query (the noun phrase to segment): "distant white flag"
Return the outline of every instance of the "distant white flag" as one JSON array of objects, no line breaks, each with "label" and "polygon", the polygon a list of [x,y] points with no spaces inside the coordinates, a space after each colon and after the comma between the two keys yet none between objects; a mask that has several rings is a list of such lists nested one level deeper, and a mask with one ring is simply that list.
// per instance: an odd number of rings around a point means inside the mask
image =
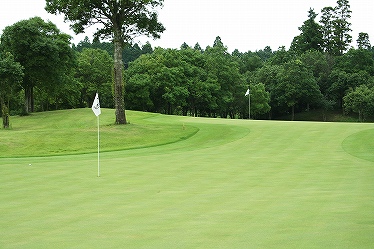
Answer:
[{"label": "distant white flag", "polygon": [[100,104],[98,94],[97,92],[96,95],[92,105],[92,110],[96,116],[99,116],[101,113]]},{"label": "distant white flag", "polygon": [[249,94],[249,90],[248,88],[245,94],[245,96],[248,96]]}]

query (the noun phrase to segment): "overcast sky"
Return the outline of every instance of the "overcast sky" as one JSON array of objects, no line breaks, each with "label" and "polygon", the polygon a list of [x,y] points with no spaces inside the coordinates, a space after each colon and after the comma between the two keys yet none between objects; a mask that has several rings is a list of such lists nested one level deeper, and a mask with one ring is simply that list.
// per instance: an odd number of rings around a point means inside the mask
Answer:
[{"label": "overcast sky", "polygon": [[[213,44],[216,36],[220,36],[223,42],[228,48],[230,52],[236,49],[242,52],[259,50],[269,45],[273,50],[277,50],[279,46],[284,46],[288,49],[294,37],[301,33],[298,29],[308,17],[309,7],[313,8],[318,15],[323,7],[336,6],[336,0],[212,0],[165,0],[163,8],[159,10],[159,18],[166,28],[160,39],[154,41],[148,38],[136,38],[142,44],[149,40],[153,47],[158,46],[165,48],[178,48],[185,42],[192,47],[198,42],[202,48]],[[75,45],[87,35],[92,40],[92,28],[85,33],[77,36],[69,29],[69,25],[63,22],[63,16],[56,16],[49,14],[44,10],[45,0],[0,0],[0,33],[7,26],[11,25],[18,21],[37,16],[55,23],[60,30],[73,36]],[[369,34],[372,45],[374,45],[374,0],[350,0],[352,15],[350,19],[353,39],[352,46],[356,46],[356,42],[359,32],[365,32]],[[320,16],[315,20],[319,21]]]}]

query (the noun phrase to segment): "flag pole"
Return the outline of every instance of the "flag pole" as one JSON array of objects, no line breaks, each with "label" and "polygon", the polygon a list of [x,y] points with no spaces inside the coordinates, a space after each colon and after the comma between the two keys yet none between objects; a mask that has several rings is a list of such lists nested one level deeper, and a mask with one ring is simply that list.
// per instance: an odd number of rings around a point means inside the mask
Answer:
[{"label": "flag pole", "polygon": [[[248,101],[249,107],[249,120],[250,118],[250,112],[251,114],[250,107],[251,107],[250,104],[250,91],[248,95],[249,103]],[[248,90],[249,90],[249,89],[248,88]]]},{"label": "flag pole", "polygon": [[99,123],[99,116],[97,116],[98,132],[98,177],[100,177],[100,131],[99,126],[100,128]]},{"label": "flag pole", "polygon": [[248,94],[248,103],[249,111],[249,115],[248,119],[250,119],[250,112],[251,114],[250,107],[250,87],[248,84],[248,88],[245,94],[246,97]]},{"label": "flag pole", "polygon": [[101,113],[99,98],[98,94],[97,92],[91,108],[94,113],[97,117],[97,124],[98,130],[97,134],[98,144],[98,177],[100,177],[100,128],[99,130],[100,125],[99,116]]}]

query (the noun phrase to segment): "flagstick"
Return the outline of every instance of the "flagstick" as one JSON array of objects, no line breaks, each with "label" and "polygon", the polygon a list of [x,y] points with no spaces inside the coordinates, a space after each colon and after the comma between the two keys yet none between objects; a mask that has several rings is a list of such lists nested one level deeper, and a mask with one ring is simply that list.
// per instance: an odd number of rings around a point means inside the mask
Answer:
[{"label": "flagstick", "polygon": [[249,120],[250,118],[250,92],[248,95],[249,99],[249,104],[248,102],[249,106]]},{"label": "flagstick", "polygon": [[101,113],[99,98],[98,94],[97,92],[91,108],[94,113],[97,117],[98,135],[98,177],[100,177],[100,128],[99,130],[100,125],[99,120],[99,116]]},{"label": "flagstick", "polygon": [[99,116],[97,116],[98,130],[98,177],[100,177],[100,138],[99,123]]}]

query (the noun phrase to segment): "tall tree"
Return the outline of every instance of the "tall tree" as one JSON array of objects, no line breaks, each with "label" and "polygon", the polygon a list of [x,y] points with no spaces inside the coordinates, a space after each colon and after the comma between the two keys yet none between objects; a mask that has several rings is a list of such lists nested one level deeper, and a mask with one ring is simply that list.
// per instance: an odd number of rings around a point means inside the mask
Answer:
[{"label": "tall tree", "polygon": [[325,52],[331,54],[333,50],[334,44],[334,38],[333,40],[334,34],[334,28],[333,24],[334,20],[334,8],[332,7],[325,7],[321,10],[321,14],[320,23],[322,23],[323,46]]},{"label": "tall tree", "polygon": [[275,86],[274,91],[270,94],[275,94],[275,98],[277,102],[278,106],[291,107],[292,120],[294,120],[295,109],[296,105],[301,104],[308,104],[316,103],[318,99],[322,96],[316,81],[311,70],[299,60],[298,59],[291,61],[284,64],[278,76],[279,78],[279,83]]},{"label": "tall tree", "polygon": [[125,44],[124,49],[123,47],[122,55],[123,59],[122,59],[124,64],[124,68],[127,69],[130,62],[134,61],[136,59],[143,53],[142,50],[137,43],[136,43],[132,45],[130,44]]},{"label": "tall tree", "polygon": [[337,5],[334,9],[335,17],[335,19],[333,23],[334,29],[334,38],[335,46],[333,52],[336,55],[342,55],[348,48],[352,40],[352,36],[349,33],[352,31],[350,27],[351,25],[352,24],[348,21],[350,20],[352,11],[350,9],[349,1],[347,0],[338,0]]},{"label": "tall tree", "polygon": [[265,85],[262,83],[256,83],[258,84],[253,84],[250,86],[251,94],[250,98],[251,104],[250,109],[251,107],[251,117],[255,117],[258,115],[264,114],[269,112],[271,108],[269,104],[270,100],[270,93],[265,90]]},{"label": "tall tree", "polygon": [[46,10],[54,14],[61,13],[65,15],[65,20],[73,22],[71,26],[76,33],[82,33],[86,27],[99,23],[102,25],[94,35],[96,39],[105,38],[109,38],[113,40],[114,46],[114,97],[116,113],[116,124],[127,124],[126,120],[123,89],[123,68],[122,51],[125,43],[131,43],[135,36],[140,35],[146,35],[155,38],[159,38],[161,33],[165,30],[164,26],[158,21],[158,15],[155,8],[163,5],[163,0],[123,0],[119,1],[109,0],[46,0]]},{"label": "tall tree", "polygon": [[84,39],[84,40],[79,42],[76,47],[75,45],[74,47],[76,51],[80,52],[85,48],[92,48],[92,45],[88,37],[86,35]]},{"label": "tall tree", "polygon": [[360,32],[357,40],[357,45],[359,49],[363,49],[368,50],[371,48],[371,45],[368,33],[366,33]]},{"label": "tall tree", "polygon": [[263,50],[259,50],[255,52],[261,59],[261,60],[265,62],[266,61],[271,58],[271,57],[275,55],[274,54],[270,46],[266,46]]},{"label": "tall tree", "polygon": [[202,52],[203,52],[203,50],[200,45],[199,43],[196,43],[194,47],[194,49],[199,51]]},{"label": "tall tree", "polygon": [[151,44],[147,41],[146,44],[145,43],[142,47],[142,54],[149,54],[153,53],[153,49]]},{"label": "tall tree", "polygon": [[233,114],[237,113],[238,103],[236,103],[239,97],[242,97],[242,90],[243,78],[239,71],[239,63],[227,52],[227,48],[221,41],[220,37],[217,37],[214,42],[213,48],[208,46],[204,53],[204,56],[206,60],[205,68],[208,73],[208,78],[210,78],[211,82],[217,82],[220,87],[217,104],[218,104],[220,116],[223,117],[227,117],[229,114],[232,119],[235,115]]},{"label": "tall tree", "polygon": [[269,114],[269,118],[271,119],[274,112],[278,111],[274,108],[278,106],[277,96],[274,94],[276,90],[276,88],[279,83],[279,77],[281,70],[282,72],[282,67],[279,65],[271,65],[270,63],[266,63],[265,65],[256,71],[255,77],[255,81],[258,82],[263,83],[265,86],[266,92],[267,90],[270,94],[270,100],[271,110]]},{"label": "tall tree", "polygon": [[181,45],[180,49],[181,48],[182,49],[186,49],[190,48],[188,44],[185,42]]},{"label": "tall tree", "polygon": [[34,87],[47,87],[60,84],[61,78],[66,72],[70,70],[73,65],[74,59],[74,53],[70,46],[70,36],[59,31],[55,24],[51,22],[45,22],[39,17],[35,17],[30,19],[21,21],[5,28],[1,38],[1,42],[4,50],[13,54],[16,61],[20,63],[24,68],[24,79],[22,84],[25,94],[25,113],[34,112]]},{"label": "tall tree", "polygon": [[301,32],[301,34],[295,38],[291,46],[296,52],[301,53],[305,52],[309,50],[313,50],[322,51],[323,39],[323,35],[321,29],[321,25],[315,22],[315,17],[316,19],[317,15],[314,11],[314,9],[310,8],[308,12],[308,18],[299,29]]},{"label": "tall tree", "polygon": [[0,54],[0,102],[3,124],[3,128],[9,128],[9,108],[8,104],[10,96],[18,89],[20,88],[20,84],[22,80],[23,74],[23,69],[21,65],[17,62],[15,62],[13,56],[9,53]]}]

